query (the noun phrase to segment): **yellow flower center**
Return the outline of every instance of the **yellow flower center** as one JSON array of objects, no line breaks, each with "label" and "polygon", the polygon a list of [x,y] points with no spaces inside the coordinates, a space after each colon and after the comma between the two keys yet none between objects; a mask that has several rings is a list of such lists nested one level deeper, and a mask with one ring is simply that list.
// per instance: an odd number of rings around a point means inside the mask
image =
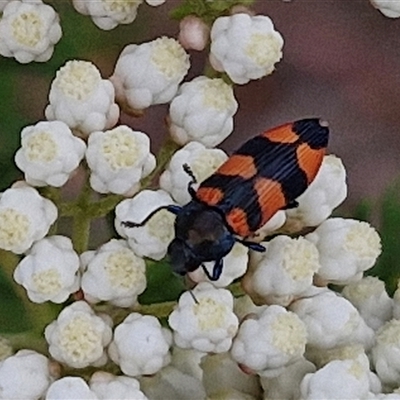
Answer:
[{"label": "yellow flower center", "polygon": [[57,143],[53,139],[49,132],[37,132],[27,140],[25,147],[25,152],[27,159],[33,162],[44,163],[48,163],[54,160],[57,155],[58,149]]},{"label": "yellow flower center", "polygon": [[59,272],[55,269],[49,268],[49,269],[36,273],[34,273],[32,278],[36,291],[44,295],[53,295],[59,292],[62,287],[61,280],[61,276]]},{"label": "yellow flower center", "polygon": [[15,40],[20,44],[28,47],[33,48],[42,40],[43,32],[43,23],[41,18],[39,14],[35,12],[23,12],[25,13],[18,14],[13,20],[11,24],[12,34]]},{"label": "yellow flower center", "polygon": [[11,208],[7,208],[0,211],[0,248],[7,250],[11,250],[17,245],[22,242],[26,240],[30,230],[30,225],[28,217]]}]

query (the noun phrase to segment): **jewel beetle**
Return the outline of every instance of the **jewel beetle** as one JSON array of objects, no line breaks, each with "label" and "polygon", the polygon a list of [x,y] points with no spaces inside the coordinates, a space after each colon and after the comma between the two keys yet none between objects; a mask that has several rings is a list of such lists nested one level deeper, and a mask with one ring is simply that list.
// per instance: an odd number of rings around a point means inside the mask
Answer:
[{"label": "jewel beetle", "polygon": [[[220,277],[223,267],[223,257],[229,253],[236,241],[256,251],[265,251],[264,246],[251,241],[251,236],[269,220],[277,211],[297,207],[296,198],[302,194],[314,179],[320,167],[328,144],[329,132],[327,124],[316,118],[309,118],[287,123],[266,131],[244,143],[216,172],[200,184],[197,190],[192,187],[196,180],[188,165],[182,166],[191,179],[188,185],[188,190],[192,200],[184,206],[169,205],[160,207],[152,212],[140,223],[123,220],[122,224],[127,227],[142,227],[158,210],[165,209],[176,215],[175,226],[175,237],[167,248],[173,271],[183,275],[202,266],[209,280],[216,280]],[[214,261],[212,274],[205,268],[204,262]]]}]

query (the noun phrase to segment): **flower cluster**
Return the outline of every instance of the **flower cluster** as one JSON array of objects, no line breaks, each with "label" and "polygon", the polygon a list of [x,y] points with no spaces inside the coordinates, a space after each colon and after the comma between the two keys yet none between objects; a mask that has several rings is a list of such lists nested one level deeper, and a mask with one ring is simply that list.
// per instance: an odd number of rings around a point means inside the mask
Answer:
[{"label": "flower cluster", "polygon": [[[250,238],[260,242],[266,252],[254,252],[238,241],[223,259],[224,267],[218,280],[211,279],[214,262],[205,262],[187,276],[191,289],[152,305],[149,297],[163,298],[162,293],[149,293],[153,279],[149,266],[160,269],[174,235],[175,210],[192,200],[188,188],[195,189],[227,160],[226,152],[215,148],[233,131],[233,118],[238,108],[233,83],[242,85],[271,73],[282,56],[283,39],[269,17],[243,12],[229,14],[223,11],[218,18],[181,17],[179,40],[165,36],[140,44],[130,44],[121,52],[110,79],[103,79],[97,67],[89,61],[71,60],[58,70],[50,89],[45,121],[23,128],[15,162],[26,178],[0,194],[0,249],[20,256],[10,276],[25,289],[32,310],[57,302],[40,321],[48,356],[25,348],[13,354],[13,344],[0,337],[0,398],[49,399],[69,398],[100,399],[206,398],[337,399],[400,399],[396,390],[400,385],[400,288],[391,299],[380,279],[363,275],[374,266],[382,248],[378,232],[367,222],[330,216],[347,195],[346,172],[340,157],[326,154],[315,179],[296,201],[297,207],[279,211]],[[0,54],[25,62],[48,60],[61,34],[57,13],[39,0],[14,0],[0,6],[3,14],[0,20]],[[122,111],[137,116],[153,105],[170,103],[167,121],[170,137],[157,158],[151,152],[148,134],[118,123]],[[105,31],[134,20],[142,0],[109,1],[73,1],[73,6]],[[114,228],[120,238],[112,237],[93,250],[88,250],[91,222],[114,211]],[[209,43],[212,76],[201,75],[185,81],[191,64],[188,49],[203,50]],[[73,218],[71,238],[58,232],[61,217]],[[60,188],[68,183],[77,195],[74,200],[64,199]],[[162,292],[163,286],[180,281],[176,278],[159,282],[153,292]],[[163,0],[146,0],[149,5],[163,4]],[[94,371],[90,378],[80,370]],[[105,371],[121,370],[118,376]]]}]

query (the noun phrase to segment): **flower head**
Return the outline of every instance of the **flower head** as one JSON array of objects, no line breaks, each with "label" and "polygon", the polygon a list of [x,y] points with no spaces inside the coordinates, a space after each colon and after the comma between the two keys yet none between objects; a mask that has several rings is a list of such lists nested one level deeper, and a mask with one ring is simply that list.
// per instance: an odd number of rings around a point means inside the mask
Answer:
[{"label": "flower head", "polygon": [[87,303],[83,301],[78,301],[69,306],[65,307],[58,316],[57,320],[48,325],[45,330],[45,338],[49,345],[49,352],[55,359],[68,365],[75,368],[83,368],[90,365],[100,366],[104,364],[107,360],[104,348],[108,345],[112,337],[112,333],[109,321],[105,322],[101,317],[97,316]]},{"label": "flower head", "polygon": [[133,198],[124,200],[116,206],[116,211],[115,228],[120,235],[128,240],[129,245],[139,257],[149,257],[158,260],[164,257],[167,251],[168,246],[174,235],[174,224],[175,216],[166,210],[162,210],[158,212],[142,227],[129,228],[122,225],[121,222],[128,221],[139,223],[148,215],[153,211],[160,207],[173,204],[174,203],[170,196],[162,190],[155,191],[147,190],[143,190]]},{"label": "flower head", "polygon": [[20,262],[14,272],[14,279],[25,288],[31,301],[38,303],[42,303],[49,300],[56,303],[61,303],[67,300],[70,294],[79,289],[79,277],[78,273],[79,265],[79,258],[73,249],[71,240],[66,237],[57,235],[45,238],[35,243],[27,253],[26,257]]},{"label": "flower head", "polygon": [[389,18],[396,18],[400,17],[400,2],[397,0],[370,0],[371,4],[376,8],[385,16]]},{"label": "flower head", "polygon": [[198,142],[189,142],[172,156],[167,167],[161,175],[159,184],[161,188],[170,193],[176,202],[182,205],[187,204],[191,199],[188,189],[188,185],[191,179],[188,174],[183,170],[183,165],[188,164],[198,183],[193,186],[196,190],[199,184],[213,174],[222,163],[226,161],[228,157],[225,152],[219,149],[208,149],[202,144]]},{"label": "flower head", "polygon": [[252,79],[258,79],[273,72],[275,63],[281,59],[282,55],[283,38],[274,28],[272,21],[269,17],[261,15],[255,16],[251,16],[245,13],[239,13],[231,16],[221,17],[217,18],[212,27],[211,32],[211,40],[210,61],[215,69],[219,71],[225,71],[234,82],[240,84],[246,84]]},{"label": "flower head", "polygon": [[130,307],[136,303],[138,295],[142,293],[146,287],[145,262],[132,251],[124,240],[119,240],[113,239],[102,246],[96,251],[89,251],[82,254],[81,258],[84,269],[81,286],[84,293],[85,299],[92,303],[103,301],[107,301],[121,307]]},{"label": "flower head", "polygon": [[208,147],[214,147],[223,141],[233,131],[233,115],[236,113],[238,105],[234,96],[232,86],[228,85],[221,79],[213,79],[203,76],[199,76],[191,81],[183,84],[179,89],[177,96],[172,101],[170,107],[170,132],[173,139],[180,144],[185,144],[191,141],[197,141]]},{"label": "flower head", "polygon": [[90,388],[83,378],[79,377],[66,376],[52,383],[47,392],[45,399],[48,400],[72,399],[89,400],[96,400],[100,398],[94,393]]},{"label": "flower head", "polygon": [[138,7],[144,0],[103,0],[97,1],[73,0],[73,5],[78,12],[85,15],[90,15],[94,23],[101,29],[106,30],[110,30],[121,24],[129,24],[133,22],[136,17]]},{"label": "flower head", "polygon": [[56,77],[52,82],[49,94],[49,104],[46,108],[45,113],[48,120],[59,120],[65,123],[72,129],[78,130],[81,136],[86,136],[95,131],[99,131],[113,127],[116,123],[119,117],[119,107],[114,101],[114,88],[110,81],[101,78],[99,70],[91,62],[79,60],[69,61],[57,71]]},{"label": "flower head", "polygon": [[279,235],[266,244],[266,252],[262,253],[253,253],[249,273],[246,277],[244,283],[247,292],[257,299],[257,302],[279,304],[285,306],[289,304],[295,297],[300,295],[312,286],[314,273],[320,268],[318,251],[314,244],[301,237],[294,239],[287,236]]},{"label": "flower head", "polygon": [[300,358],[304,354],[307,336],[305,327],[301,320],[294,313],[286,311],[282,306],[273,305],[261,311],[259,315],[253,318],[245,319],[240,326],[238,333],[234,340],[231,352],[233,359],[242,365],[247,369],[261,373],[267,370],[278,370]]},{"label": "flower head", "polygon": [[374,228],[366,222],[351,219],[335,218],[330,218],[322,223],[315,231],[307,235],[306,238],[315,244],[319,251],[321,268],[318,271],[318,275],[326,281],[338,284],[346,284],[353,281],[361,279],[363,272],[371,268],[374,264],[381,251],[381,243],[379,235]]},{"label": "flower head", "polygon": [[141,110],[146,108],[153,104],[160,104],[169,102],[175,95],[178,89],[178,85],[183,79],[189,68],[189,57],[183,48],[175,39],[164,37],[160,37],[155,40],[139,45],[129,45],[122,51],[116,65],[113,76],[110,78],[114,84],[119,101],[132,109]]},{"label": "flower head", "polygon": [[32,61],[43,62],[48,61],[51,57],[53,53],[54,45],[61,39],[62,33],[58,15],[50,5],[43,4],[41,0],[21,0],[8,2],[3,9],[3,14],[0,20],[0,54],[6,57],[14,57],[19,63],[28,63]]},{"label": "flower head", "polygon": [[140,179],[148,175],[155,167],[156,163],[154,155],[150,153],[150,141],[147,135],[142,132],[134,131],[127,126],[121,125],[109,131],[101,132],[93,132],[89,137],[86,157],[91,173],[90,182],[93,189],[99,193],[134,194],[140,187]]},{"label": "flower head", "polygon": [[50,227],[55,221],[57,217],[57,208],[51,201],[39,195],[38,191],[28,186],[21,186],[8,189],[0,195],[0,248],[11,251],[18,254],[25,252],[32,246],[33,242],[40,240],[46,235]]},{"label": "flower head", "polygon": [[179,26],[180,29],[178,39],[182,46],[186,49],[191,49],[199,51],[203,51],[207,44],[209,37],[210,29],[207,24],[198,17],[193,15],[189,15],[182,19]]},{"label": "flower head", "polygon": [[15,355],[11,356],[0,362],[0,399],[19,399],[34,400],[42,398],[53,379],[50,373],[49,360],[43,355],[31,350],[20,350]]},{"label": "flower head", "polygon": [[177,346],[184,348],[192,348],[204,352],[210,352],[219,353],[227,351],[231,347],[232,339],[237,332],[238,324],[238,320],[233,311],[233,297],[231,293],[224,289],[215,289],[212,284],[206,282],[202,282],[193,289],[192,293],[186,292],[181,295],[177,308],[169,315],[169,323],[174,332],[174,340]]},{"label": "flower head", "polygon": [[15,161],[17,165],[25,174],[25,178],[28,183],[35,186],[43,186],[47,185],[59,187],[65,184],[71,174],[78,166],[84,155],[86,147],[82,140],[74,136],[68,126],[64,123],[60,121],[43,121],[31,126],[25,127],[21,133],[21,147],[17,152],[15,156]]},{"label": "flower head", "polygon": [[169,350],[172,340],[172,336],[170,331],[162,327],[158,320],[153,316],[143,316],[137,313],[131,313],[122,323],[115,328],[113,340],[109,347],[109,355],[114,362],[119,365],[121,369],[126,375],[133,376],[154,374],[169,363],[171,359]]}]

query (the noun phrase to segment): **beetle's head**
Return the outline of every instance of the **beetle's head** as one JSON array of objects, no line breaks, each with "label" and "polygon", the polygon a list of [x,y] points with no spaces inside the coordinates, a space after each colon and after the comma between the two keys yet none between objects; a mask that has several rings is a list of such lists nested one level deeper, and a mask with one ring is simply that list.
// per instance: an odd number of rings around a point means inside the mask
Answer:
[{"label": "beetle's head", "polygon": [[184,276],[188,272],[194,271],[198,267],[200,263],[197,259],[191,248],[187,245],[185,241],[175,237],[168,247],[168,253],[171,265],[174,272]]}]

